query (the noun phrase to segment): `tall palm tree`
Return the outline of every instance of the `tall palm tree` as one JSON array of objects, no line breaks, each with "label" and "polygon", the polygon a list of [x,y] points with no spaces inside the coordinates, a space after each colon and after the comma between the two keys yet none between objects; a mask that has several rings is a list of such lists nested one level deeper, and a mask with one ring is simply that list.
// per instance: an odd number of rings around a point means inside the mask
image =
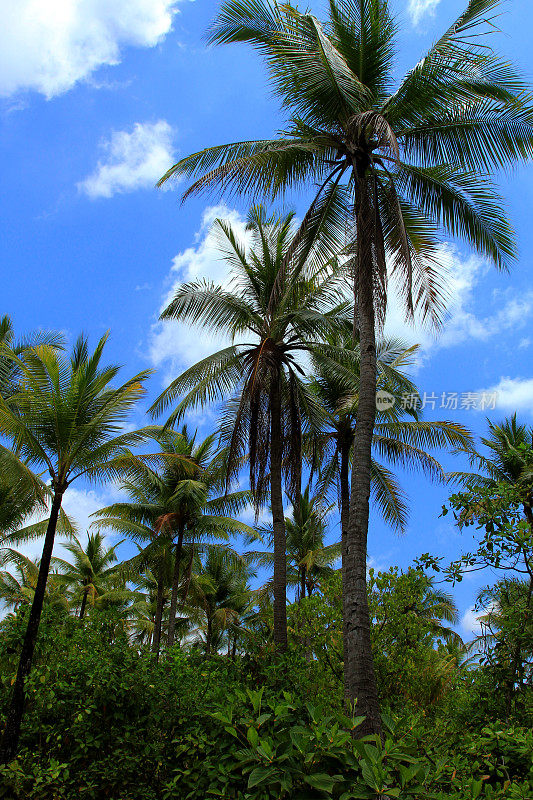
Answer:
[{"label": "tall palm tree", "polygon": [[120,371],[118,366],[101,367],[100,363],[107,335],[99,341],[94,353],[89,354],[87,339],[82,336],[78,339],[69,357],[48,346],[39,346],[25,352],[24,361],[16,360],[22,376],[19,388],[6,400],[0,397],[0,432],[11,440],[22,461],[45,469],[51,480],[51,505],[35,591],[22,648],[10,706],[0,750],[0,763],[6,763],[14,757],[17,751],[24,705],[26,679],[30,672],[42,609],[58,521],[64,494],[68,487],[81,477],[90,482],[96,482],[118,474],[122,455],[127,447],[143,438],[139,432],[122,433],[122,424],[143,393],[143,381],[151,374],[145,370],[117,388],[110,384]]},{"label": "tall palm tree", "polygon": [[63,546],[73,556],[73,563],[61,558],[53,558],[54,567],[61,572],[61,580],[73,593],[73,599],[76,604],[80,603],[79,617],[80,621],[84,618],[87,602],[93,606],[105,596],[117,588],[114,584],[117,574],[115,563],[117,561],[116,550],[120,542],[107,549],[103,534],[98,530],[95,534],[89,533],[85,548],[76,536],[72,536],[72,541]]},{"label": "tall palm tree", "polygon": [[331,0],[324,25],[311,14],[272,0],[226,0],[210,32],[211,43],[250,42],[265,59],[273,86],[290,118],[278,138],[212,147],[183,159],[163,176],[161,183],[175,176],[197,177],[185,195],[218,188],[275,197],[299,184],[315,184],[316,194],[302,227],[344,186],[344,213],[349,220],[356,305],[355,325],[361,342],[361,378],[354,451],[348,543],[345,558],[344,616],[345,694],[367,716],[361,732],[381,730],[372,658],[365,579],[371,474],[371,455],[376,393],[376,333],[385,318],[389,271],[395,276],[407,317],[419,309],[422,317],[440,323],[444,308],[443,282],[438,269],[439,228],[453,237],[461,237],[501,269],[515,254],[513,235],[499,196],[490,181],[490,174],[533,156],[533,116],[525,83],[508,63],[501,60],[479,36],[494,29],[490,17],[500,0],[469,0],[466,9],[408,74],[395,86],[396,23],[390,13],[388,0]]},{"label": "tall palm tree", "polygon": [[225,461],[222,454],[215,451],[213,434],[198,444],[185,428],[180,432],[158,429],[154,434],[161,450],[158,454],[132,457],[136,469],[121,486],[131,500],[114,504],[98,511],[96,525],[109,527],[125,535],[144,546],[132,564],[137,570],[146,559],[156,558],[161,551],[158,576],[159,585],[157,609],[152,647],[157,660],[160,645],[163,603],[164,554],[168,550],[174,552],[172,574],[167,643],[170,647],[174,641],[175,621],[184,545],[208,542],[212,540],[227,541],[230,535],[238,533],[253,536],[252,528],[232,517],[249,503],[249,493],[241,491],[222,493]]},{"label": "tall palm tree", "polygon": [[[168,425],[195,406],[218,400],[227,400],[221,423],[222,440],[227,446],[227,485],[241,468],[245,458],[249,458],[250,484],[257,509],[262,503],[269,482],[274,534],[274,631],[276,647],[283,649],[287,642],[285,532],[283,504],[283,474],[289,495],[299,494],[301,474],[301,417],[313,418],[313,402],[301,379],[303,372],[297,356],[310,351],[313,344],[337,322],[331,311],[344,296],[343,271],[330,255],[336,238],[330,232],[335,226],[335,206],[333,202],[320,227],[309,229],[307,237],[295,241],[294,215],[268,216],[261,207],[253,208],[247,221],[252,244],[248,249],[228,222],[217,220],[214,224],[221,254],[232,267],[232,280],[227,287],[201,281],[182,285],[162,315],[162,319],[174,319],[202,325],[231,336],[232,344],[204,359],[175,379],[154,404],[153,411],[160,414],[180,393],[185,395],[170,418]],[[339,317],[348,308],[345,302],[338,310]]]}]

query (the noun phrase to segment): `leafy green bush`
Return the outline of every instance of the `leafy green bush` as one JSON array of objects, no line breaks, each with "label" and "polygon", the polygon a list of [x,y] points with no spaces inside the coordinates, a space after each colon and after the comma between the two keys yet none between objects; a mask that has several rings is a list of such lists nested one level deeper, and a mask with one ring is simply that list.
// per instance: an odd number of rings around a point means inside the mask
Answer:
[{"label": "leafy green bush", "polygon": [[[110,613],[96,612],[83,622],[47,613],[40,632],[37,662],[28,685],[27,709],[18,759],[0,770],[0,797],[9,800],[201,800],[219,797],[228,800],[320,800],[375,800],[389,798],[405,800],[530,800],[533,795],[531,764],[532,733],[517,722],[510,728],[496,721],[488,725],[465,724],[467,701],[454,712],[452,700],[437,713],[387,719],[385,741],[371,737],[355,741],[351,734],[358,721],[339,712],[341,685],[334,685],[331,668],[321,675],[321,661],[308,662],[301,647],[273,659],[266,652],[235,658],[186,653],[174,647],[159,664],[130,643],[120,620]],[[0,715],[5,713],[13,679],[23,621],[15,618],[6,623],[0,641]],[[454,699],[468,698],[474,684],[466,684]]]}]

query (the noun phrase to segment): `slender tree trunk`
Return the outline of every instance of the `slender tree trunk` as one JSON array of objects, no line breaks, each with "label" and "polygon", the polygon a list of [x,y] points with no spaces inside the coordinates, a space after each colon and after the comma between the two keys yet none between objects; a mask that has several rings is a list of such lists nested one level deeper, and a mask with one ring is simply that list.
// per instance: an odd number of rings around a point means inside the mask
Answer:
[{"label": "slender tree trunk", "polygon": [[366,718],[356,731],[358,736],[382,732],[379,704],[373,662],[370,621],[366,581],[367,544],[371,471],[371,450],[376,408],[376,352],[373,286],[373,263],[368,231],[366,187],[364,176],[358,183],[357,230],[357,259],[354,285],[361,355],[359,396],[354,443],[354,460],[352,472],[349,522],[346,536],[343,601],[344,677],[345,698],[349,704],[357,702],[357,711]]},{"label": "slender tree trunk", "polygon": [[177,605],[179,584],[180,565],[182,552],[184,531],[184,526],[181,521],[179,525],[178,540],[176,544],[174,568],[171,597],[170,604],[167,643],[170,648],[174,643]]},{"label": "slender tree trunk", "polygon": [[185,583],[183,591],[183,595],[181,605],[182,610],[185,605],[190,587],[192,576],[192,571],[194,555],[194,542],[191,545],[191,554],[187,568],[186,573]]},{"label": "slender tree trunk", "polygon": [[[524,625],[521,632],[517,638],[517,642],[512,656],[510,677],[506,693],[505,703],[507,719],[511,713],[513,700],[515,693],[515,684],[519,676],[519,672],[522,659],[522,648],[525,638],[525,633],[528,627],[528,617],[533,595],[533,573],[530,568],[526,553],[524,557],[526,569],[529,575],[529,583],[528,592],[526,600]],[[524,513],[529,525],[531,531],[533,534],[533,511],[531,507],[527,502],[523,504]]]},{"label": "slender tree trunk", "polygon": [[207,622],[206,645],[206,654],[209,655],[211,654],[212,634],[212,618],[208,613],[207,618]]},{"label": "slender tree trunk", "polygon": [[273,374],[270,400],[271,404],[271,502],[273,521],[274,555],[274,573],[273,580],[274,602],[273,606],[274,630],[274,643],[277,650],[282,651],[286,649],[287,645],[286,579],[286,537],[283,504],[282,485],[282,440],[280,374]]},{"label": "slender tree trunk", "polygon": [[55,490],[53,499],[40,564],[36,587],[21,651],[17,673],[10,705],[8,710],[6,723],[0,749],[0,764],[7,764],[16,757],[19,741],[25,701],[25,681],[31,670],[32,662],[45,595],[47,581],[53,549],[58,518],[62,502],[63,492]]},{"label": "slender tree trunk", "polygon": [[152,651],[154,659],[157,663],[159,659],[160,643],[161,639],[162,623],[164,600],[164,563],[162,556],[159,568],[157,583],[156,608],[153,637],[152,640]]},{"label": "slender tree trunk", "polygon": [[304,567],[300,567],[300,583],[299,598],[299,602],[303,599],[305,598],[306,584],[305,580],[306,576],[305,573],[305,569]]},{"label": "slender tree trunk", "polygon": [[346,553],[346,544],[349,521],[350,503],[349,461],[349,455],[351,444],[349,441],[343,440],[340,445],[340,490],[341,534],[342,572],[343,587],[345,583]]},{"label": "slender tree trunk", "polygon": [[89,590],[87,586],[84,590],[80,609],[79,618],[81,621],[84,617],[88,596],[88,594]]}]

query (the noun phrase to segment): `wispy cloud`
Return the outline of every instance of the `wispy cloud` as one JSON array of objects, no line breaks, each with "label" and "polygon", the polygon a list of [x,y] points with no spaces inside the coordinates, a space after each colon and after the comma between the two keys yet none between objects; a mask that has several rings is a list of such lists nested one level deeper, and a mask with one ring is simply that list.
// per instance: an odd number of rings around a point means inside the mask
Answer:
[{"label": "wispy cloud", "polygon": [[440,1],[441,0],[409,0],[408,12],[414,25],[417,25],[424,16],[429,15],[433,15]]},{"label": "wispy cloud", "polygon": [[490,394],[497,394],[496,408],[512,412],[516,411],[533,415],[533,378],[518,378],[502,377],[498,383],[488,389],[478,390]]},{"label": "wispy cloud", "polygon": [[412,325],[406,322],[402,306],[395,297],[394,279],[391,283],[391,297],[385,330],[388,335],[398,336],[410,342],[421,344],[426,354],[430,349],[445,348],[456,346],[468,341],[486,341],[495,336],[507,331],[514,331],[528,326],[533,312],[533,291],[525,292],[518,298],[510,292],[500,292],[494,295],[492,299],[494,310],[488,313],[480,314],[476,307],[478,287],[492,268],[481,258],[474,255],[465,258],[451,245],[443,243],[438,260],[444,271],[443,282],[447,290],[447,314],[444,326],[438,335],[432,334],[418,317]]},{"label": "wispy cloud", "polygon": [[100,146],[104,153],[104,158],[98,162],[96,169],[88,177],[78,184],[78,189],[93,199],[103,197],[109,198],[116,194],[129,192],[142,188],[153,188],[156,182],[175,160],[173,145],[174,131],[165,119],[154,122],[135,123],[131,130],[114,131],[109,138],[101,142]]}]

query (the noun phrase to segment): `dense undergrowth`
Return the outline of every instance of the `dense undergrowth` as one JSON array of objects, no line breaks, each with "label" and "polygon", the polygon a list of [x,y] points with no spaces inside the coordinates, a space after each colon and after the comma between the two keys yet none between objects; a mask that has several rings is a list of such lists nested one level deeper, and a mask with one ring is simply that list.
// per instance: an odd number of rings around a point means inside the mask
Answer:
[{"label": "dense undergrowth", "polygon": [[[81,624],[77,619],[58,617],[49,609],[41,629],[37,662],[28,686],[28,702],[19,757],[2,771],[0,796],[20,800],[159,800],[219,798],[242,800],[337,798],[399,798],[471,800],[478,798],[519,798],[529,800],[533,795],[531,713],[525,706],[515,710],[511,719],[498,718],[498,698],[486,690],[491,677],[483,667],[458,672],[441,697],[422,710],[409,701],[398,703],[385,714],[386,734],[384,743],[372,737],[357,741],[350,733],[359,720],[341,713],[340,685],[319,657],[309,661],[296,640],[281,661],[265,649],[234,658],[185,652],[174,646],[158,664],[131,644],[119,620],[109,614],[95,613]],[[0,645],[2,669],[1,704],[5,711],[24,621],[20,616],[9,621]],[[423,692],[424,675],[420,672],[419,683]]]}]

